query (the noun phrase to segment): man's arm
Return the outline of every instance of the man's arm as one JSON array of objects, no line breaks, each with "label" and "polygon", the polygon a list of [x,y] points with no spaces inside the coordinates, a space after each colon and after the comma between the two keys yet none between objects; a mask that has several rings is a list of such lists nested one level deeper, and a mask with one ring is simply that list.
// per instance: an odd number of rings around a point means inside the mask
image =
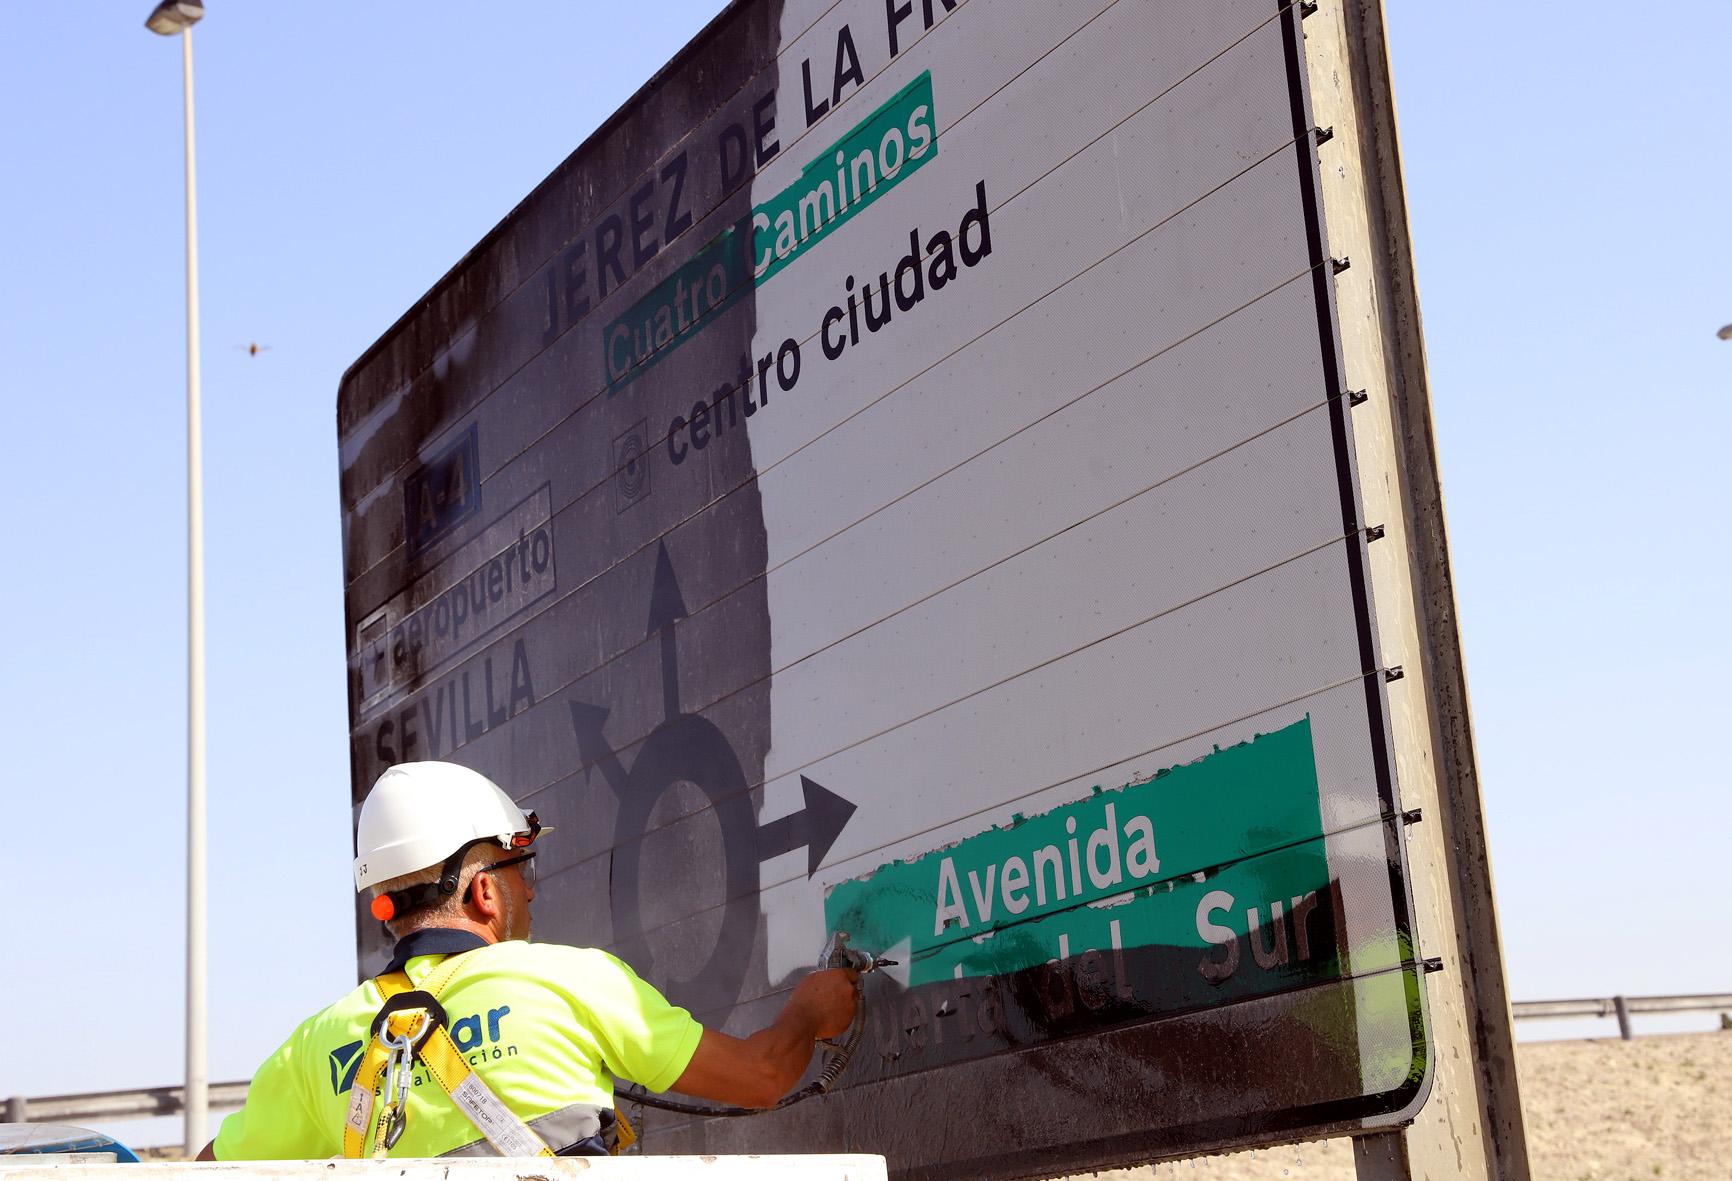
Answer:
[{"label": "man's arm", "polygon": [[195,1161],[203,1162],[208,1161],[214,1161],[217,1159],[214,1154],[214,1139],[211,1139],[200,1151],[195,1158]]},{"label": "man's arm", "polygon": [[848,969],[828,969],[802,978],[776,1020],[768,1027],[743,1039],[706,1028],[689,1064],[671,1088],[687,1095],[747,1107],[771,1107],[792,1088],[808,1067],[816,1039],[835,1037],[849,1029],[858,1004],[858,974]]}]

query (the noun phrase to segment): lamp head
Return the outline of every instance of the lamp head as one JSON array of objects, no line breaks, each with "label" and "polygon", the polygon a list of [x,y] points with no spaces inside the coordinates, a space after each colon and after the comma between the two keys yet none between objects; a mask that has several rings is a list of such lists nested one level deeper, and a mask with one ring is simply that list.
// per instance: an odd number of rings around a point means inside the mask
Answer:
[{"label": "lamp head", "polygon": [[145,22],[148,29],[161,35],[169,36],[184,32],[204,17],[204,6],[202,0],[161,0]]}]

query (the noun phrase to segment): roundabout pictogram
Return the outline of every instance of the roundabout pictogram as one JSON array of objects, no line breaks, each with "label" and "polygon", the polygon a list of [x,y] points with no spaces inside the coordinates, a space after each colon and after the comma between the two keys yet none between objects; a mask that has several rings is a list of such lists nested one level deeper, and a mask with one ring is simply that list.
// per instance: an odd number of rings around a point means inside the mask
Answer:
[{"label": "roundabout pictogram", "polygon": [[810,878],[855,810],[855,805],[802,775],[803,809],[760,825],[740,759],[724,732],[704,715],[682,711],[675,625],[689,616],[664,542],[659,549],[646,633],[660,642],[664,719],[643,742],[628,769],[604,736],[608,707],[577,701],[567,703],[584,765],[600,770],[619,803],[611,853],[610,902],[617,953],[648,979],[666,978],[667,965],[658,970],[645,919],[646,888],[672,893],[681,890],[693,867],[646,864],[645,845],[658,804],[675,785],[689,784],[702,794],[720,832],[723,890],[722,917],[707,956],[690,980],[672,982],[682,1004],[701,1009],[727,1006],[739,999],[759,921],[759,866],[763,861],[805,847]]}]

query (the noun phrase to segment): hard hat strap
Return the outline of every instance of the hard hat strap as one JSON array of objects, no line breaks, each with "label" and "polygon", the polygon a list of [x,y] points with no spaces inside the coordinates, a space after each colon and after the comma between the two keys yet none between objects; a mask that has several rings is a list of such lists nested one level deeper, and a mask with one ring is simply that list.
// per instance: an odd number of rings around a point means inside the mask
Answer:
[{"label": "hard hat strap", "polygon": [[[462,845],[442,863],[439,877],[436,881],[389,892],[375,898],[372,908],[374,915],[384,921],[398,918],[457,893],[461,880],[463,862],[468,852],[477,845],[493,841],[509,849],[530,848],[543,829],[535,812],[525,814],[530,828],[512,835],[509,842],[493,837],[476,838]],[[513,861],[505,861],[488,868],[495,868]]]},{"label": "hard hat strap", "polygon": [[[411,912],[439,902],[457,893],[461,879],[463,862],[469,850],[477,845],[496,840],[490,837],[473,839],[461,846],[442,863],[439,878],[433,882],[420,884],[389,892],[379,897],[389,899],[389,919],[401,918]],[[377,917],[381,909],[376,898],[373,911]]]}]

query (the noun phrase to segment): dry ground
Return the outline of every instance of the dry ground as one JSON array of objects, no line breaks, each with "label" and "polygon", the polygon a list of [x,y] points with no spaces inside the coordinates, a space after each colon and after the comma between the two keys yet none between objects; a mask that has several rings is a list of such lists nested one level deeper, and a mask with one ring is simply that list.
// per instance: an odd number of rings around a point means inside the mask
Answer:
[{"label": "dry ground", "polygon": [[[1732,1032],[1643,1036],[1629,1042],[1614,1039],[1520,1044],[1516,1049],[1530,1154],[1535,1181],[1732,1181]],[[1149,1178],[1194,1178],[1201,1181],[1353,1181],[1355,1175],[1349,1141],[1331,1141],[1098,1174],[1100,1181],[1142,1181]]]}]

